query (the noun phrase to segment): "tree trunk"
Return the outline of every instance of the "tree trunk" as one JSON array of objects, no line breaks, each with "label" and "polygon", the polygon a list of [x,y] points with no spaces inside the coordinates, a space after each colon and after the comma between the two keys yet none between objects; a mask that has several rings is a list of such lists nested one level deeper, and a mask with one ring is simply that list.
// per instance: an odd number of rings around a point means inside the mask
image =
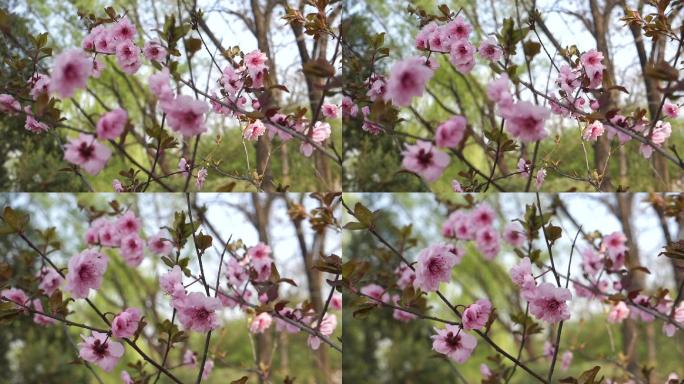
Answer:
[{"label": "tree trunk", "polygon": [[[622,225],[623,232],[628,239],[627,243],[629,250],[625,262],[627,268],[630,269],[640,265],[640,259],[637,244],[633,241],[634,237],[631,222],[631,217],[633,198],[633,194],[620,193],[622,194],[616,194],[617,204],[615,208],[615,212]],[[627,359],[627,367],[628,371],[634,374],[638,374],[640,368],[639,367],[636,354],[636,348],[639,343],[639,329],[635,321],[629,318],[622,322],[622,336],[623,340],[622,345],[623,353]],[[643,289],[645,276],[643,272],[637,270],[629,273],[623,280],[623,286],[629,291]]]},{"label": "tree trunk", "polygon": [[[259,382],[263,384],[270,382],[270,375],[273,347],[273,336],[271,332],[263,332],[265,333],[255,335],[255,345],[258,368],[262,373],[259,377]],[[263,204],[258,194],[254,193],[252,196],[252,202],[254,209],[254,223],[259,235],[259,241],[267,244],[269,243],[268,232],[268,220],[270,204]]]}]

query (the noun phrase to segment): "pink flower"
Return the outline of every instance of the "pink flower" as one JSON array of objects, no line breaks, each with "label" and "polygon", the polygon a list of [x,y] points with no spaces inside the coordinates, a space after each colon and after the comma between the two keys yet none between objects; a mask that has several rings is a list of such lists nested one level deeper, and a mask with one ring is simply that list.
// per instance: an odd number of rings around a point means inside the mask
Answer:
[{"label": "pink flower", "polygon": [[591,276],[595,276],[603,267],[603,260],[601,256],[591,247],[586,247],[581,251],[582,263],[581,265],[585,273]]},{"label": "pink flower", "polygon": [[451,187],[452,185],[452,191],[456,193],[462,193],[464,192],[462,187],[459,181],[455,180],[452,180]]},{"label": "pink flower", "polygon": [[529,103],[525,101],[521,101],[503,111],[505,120],[506,128],[510,134],[524,142],[530,142],[540,140],[546,137],[548,134],[544,127],[545,120],[549,117],[550,113],[546,108]]},{"label": "pink flower", "polygon": [[391,69],[389,78],[387,82],[387,88],[385,96],[385,101],[390,101],[395,105],[399,107],[407,106],[411,103],[411,99],[422,95],[424,91],[427,81],[432,77],[434,72],[425,63],[425,59],[421,57],[412,57],[395,63]]},{"label": "pink flower", "polygon": [[537,285],[532,275],[531,264],[529,257],[525,257],[516,265],[510,269],[511,278],[514,283],[518,286],[524,289],[532,289]]},{"label": "pink flower", "polygon": [[145,58],[152,61],[162,62],[166,58],[167,52],[165,48],[160,44],[158,40],[151,40],[146,42],[143,49],[143,53]]},{"label": "pink flower", "polygon": [[104,370],[108,372],[112,370],[117,364],[119,360],[124,354],[123,344],[110,340],[106,333],[93,332],[91,337],[83,337],[83,342],[79,343],[79,356],[86,361],[97,364],[99,366]]},{"label": "pink flower", "polygon": [[[320,332],[324,336],[329,336],[333,333],[337,326],[337,317],[333,314],[326,313],[323,318],[319,328],[318,325],[318,320],[314,321],[310,326],[314,328],[318,327]],[[307,343],[312,350],[317,350],[320,346],[320,338],[316,336],[310,335],[308,338]]]},{"label": "pink flower", "polygon": [[129,20],[127,16],[124,16],[113,25],[110,32],[113,39],[120,41],[134,40],[136,32],[136,28]]},{"label": "pink flower", "polygon": [[254,281],[258,282],[262,282],[266,281],[270,278],[272,267],[273,260],[270,257],[266,258],[254,259],[252,262],[252,266],[257,275]]},{"label": "pink flower", "polygon": [[595,49],[591,49],[581,55],[580,60],[582,64],[587,70],[591,69],[600,68],[600,70],[603,70],[604,66],[602,63],[603,58],[603,54]]},{"label": "pink flower", "polygon": [[334,310],[341,310],[342,308],[343,298],[341,294],[340,294],[335,293],[331,299],[330,303],[330,307]]},{"label": "pink flower", "polygon": [[139,56],[141,52],[140,48],[135,45],[132,41],[123,41],[117,45],[115,52],[116,54],[117,64],[122,68],[128,65],[134,64],[139,61]]},{"label": "pink flower", "polygon": [[144,244],[143,240],[139,237],[137,233],[132,233],[125,236],[121,239],[121,253],[124,260],[129,266],[133,267],[137,267],[142,263],[143,257]]},{"label": "pink flower", "polygon": [[597,120],[587,126],[582,133],[582,138],[586,141],[597,141],[598,137],[602,136],[605,130],[602,123]]},{"label": "pink flower", "polygon": [[[33,99],[37,99],[41,94],[48,93],[49,91],[50,77],[44,74],[38,73],[32,79],[33,84],[31,89],[30,94]],[[2,110],[2,104],[0,101],[0,110]]]},{"label": "pink flower", "polygon": [[[47,316],[37,313],[33,317],[34,322],[39,325],[46,326],[55,324],[57,320]],[[35,298],[32,302],[33,309],[38,312],[45,313],[44,309],[40,300]]]},{"label": "pink flower", "polygon": [[475,239],[478,251],[480,251],[486,259],[490,261],[494,259],[500,250],[499,238],[497,233],[494,228],[487,226],[489,227],[482,227],[476,232]]},{"label": "pink flower", "polygon": [[476,226],[471,225],[471,214],[468,213],[462,210],[456,210],[449,215],[442,228],[442,233],[445,237],[456,238],[462,240],[470,240],[474,238]]},{"label": "pink flower", "polygon": [[197,174],[196,185],[197,189],[200,190],[202,189],[207,177],[208,173],[208,172],[205,168],[201,168],[198,172]]},{"label": "pink flower", "polygon": [[115,192],[120,193],[124,191],[124,189],[119,179],[113,179],[112,184],[112,186]]},{"label": "pink flower", "polygon": [[662,110],[665,115],[671,118],[677,118],[679,113],[679,106],[668,101],[666,101],[663,106]]},{"label": "pink flower", "polygon": [[269,259],[272,251],[270,247],[266,244],[262,242],[258,242],[255,246],[249,247],[247,251],[247,255],[253,260],[264,259]]},{"label": "pink flower", "polygon": [[333,119],[337,118],[339,115],[339,108],[337,105],[329,103],[324,103],[322,107],[321,106],[321,110],[323,114],[326,118]]},{"label": "pink flower", "polygon": [[546,341],[543,346],[543,356],[547,357],[548,359],[552,359],[554,354],[555,354],[555,346],[551,343],[548,341]]},{"label": "pink flower", "polygon": [[509,78],[506,74],[502,74],[499,78],[490,82],[487,86],[487,97],[501,108],[503,107],[507,107],[513,104],[513,99],[511,94],[509,90],[510,84]]},{"label": "pink flower", "polygon": [[38,274],[39,279],[40,277],[39,289],[43,290],[46,295],[50,296],[60,287],[64,280],[62,276],[53,268],[43,268]]},{"label": "pink flower", "polygon": [[466,64],[473,61],[475,50],[474,46],[467,40],[458,40],[453,43],[450,48],[450,57],[451,61],[455,66],[460,65]]},{"label": "pink flower", "polygon": [[438,26],[436,22],[432,21],[424,26],[417,34],[415,40],[415,47],[420,50],[427,50],[429,47],[429,39],[433,32],[438,31]]},{"label": "pink flower", "polygon": [[[633,307],[630,311],[630,315],[632,319],[638,319],[644,322],[650,322],[654,321],[655,317],[654,315],[648,312],[641,308],[637,307]],[[642,294],[640,294],[632,301],[636,304],[642,307],[651,308],[650,300],[649,297]]]},{"label": "pink flower", "polygon": [[463,328],[467,330],[483,328],[486,324],[491,313],[492,307],[491,302],[485,299],[481,299],[467,307],[463,313],[462,322],[463,320]]},{"label": "pink flower", "polygon": [[530,163],[528,163],[525,159],[521,158],[518,162],[517,167],[517,171],[520,172],[520,175],[526,178],[529,177],[530,171]]},{"label": "pink flower", "polygon": [[243,137],[248,140],[255,141],[266,132],[266,128],[262,121],[257,119],[248,125],[245,129],[243,133]]},{"label": "pink flower", "polygon": [[267,56],[262,52],[258,50],[255,50],[245,55],[244,62],[250,74],[253,78],[255,77],[264,70],[267,69],[266,61],[268,60]]},{"label": "pink flower", "polygon": [[610,323],[620,323],[629,317],[630,313],[630,309],[624,302],[620,301],[620,302],[612,307],[607,317],[607,321]]},{"label": "pink flower", "polygon": [[168,68],[164,67],[161,71],[154,74],[149,77],[148,83],[149,87],[152,92],[160,101],[165,102],[171,102],[174,97],[174,93],[170,86],[170,74]]},{"label": "pink flower", "polygon": [[364,295],[370,296],[372,298],[378,301],[384,302],[383,301],[383,296],[385,293],[385,289],[382,287],[376,284],[369,284],[361,288],[360,292]]},{"label": "pink flower", "polygon": [[447,324],[444,329],[439,329],[435,328],[437,334],[432,336],[433,342],[432,348],[437,352],[445,355],[457,363],[464,363],[470,356],[477,345],[477,341],[475,337],[463,331],[457,326]]},{"label": "pink flower", "polygon": [[240,75],[236,72],[232,66],[226,66],[222,72],[222,76],[220,81],[226,91],[231,95],[236,95],[243,86],[243,82]]},{"label": "pink flower", "polygon": [[530,309],[530,313],[537,318],[552,323],[556,323],[570,318],[570,313],[566,301],[572,298],[571,292],[565,288],[557,287],[550,283],[541,283],[534,291],[532,295],[529,299]]},{"label": "pink flower", "polygon": [[24,311],[27,310],[21,306],[29,306],[29,298],[27,294],[21,289],[15,288],[10,288],[12,289],[7,289],[0,291],[0,297],[15,303],[15,307]]},{"label": "pink flower", "polygon": [[175,299],[181,298],[185,296],[185,288],[182,283],[182,276],[183,276],[181,268],[176,264],[170,271],[160,276],[160,288],[167,294],[171,295]]},{"label": "pink flower", "polygon": [[81,133],[78,138],[71,138],[65,146],[64,159],[73,164],[79,165],[87,172],[93,175],[97,175],[106,164],[111,156],[111,150],[104,145],[100,143],[91,135]]},{"label": "pink flower", "polygon": [[514,247],[518,247],[522,246],[525,242],[526,238],[526,234],[521,224],[517,222],[513,222],[506,225],[503,233],[503,237],[506,242]]},{"label": "pink flower", "polygon": [[491,36],[481,42],[478,51],[479,55],[484,59],[492,61],[498,61],[502,56],[502,49],[498,45],[498,44],[494,38]]},{"label": "pink flower", "polygon": [[232,258],[227,261],[225,268],[225,273],[229,283],[236,287],[238,287],[248,280],[249,275],[246,269],[242,266],[238,260]]},{"label": "pink flower", "polygon": [[197,362],[197,358],[196,354],[192,351],[187,349],[183,355],[183,365],[188,365],[195,366]]},{"label": "pink flower", "polygon": [[496,216],[494,211],[488,203],[482,202],[471,212],[470,218],[474,226],[478,227],[482,227],[491,226],[494,221]]},{"label": "pink flower", "polygon": [[183,326],[187,329],[199,332],[207,332],[219,327],[219,319],[216,311],[221,308],[221,303],[219,299],[212,297],[208,297],[202,293],[192,292],[183,298],[177,301],[176,309],[178,310],[178,317]]},{"label": "pink flower", "polygon": [[85,56],[82,50],[73,48],[63,52],[55,58],[54,65],[51,75],[50,82],[50,91],[58,95],[63,98],[68,98],[72,96],[77,89],[85,87],[88,79],[91,75],[93,66],[91,61]]},{"label": "pink flower", "polygon": [[436,149],[430,142],[422,141],[418,141],[413,145],[406,144],[405,149],[402,153],[403,157],[402,166],[406,169],[419,175],[429,182],[437,180],[442,174],[451,160],[447,154]]},{"label": "pink flower", "polygon": [[612,269],[620,269],[624,265],[626,253],[628,250],[627,243],[627,239],[625,235],[621,232],[616,231],[608,235],[603,237],[603,244],[606,248],[607,255],[611,260],[613,262]]},{"label": "pink flower", "polygon": [[542,168],[537,171],[537,172],[535,180],[535,185],[537,190],[540,190],[545,180],[547,174],[546,169]]},{"label": "pink flower", "polygon": [[[47,124],[40,122],[33,117],[32,114],[27,113],[26,117],[25,126],[24,124],[25,129],[31,132],[36,133],[44,132],[49,130],[49,126]],[[30,109],[27,105],[28,112],[30,112]]]},{"label": "pink flower", "polygon": [[2,93],[4,94],[0,94],[0,112],[6,113],[11,115],[16,112],[21,110],[21,106],[19,102],[11,95]]},{"label": "pink flower", "polygon": [[[309,137],[311,138],[311,140],[317,143],[321,143],[329,137],[331,133],[331,129],[330,124],[324,122],[318,121],[314,125]],[[301,145],[300,150],[306,157],[310,156],[312,152],[314,147],[309,143],[303,142]]]},{"label": "pink flower", "polygon": [[126,310],[115,316],[112,322],[112,336],[120,338],[128,338],[133,337],[138,329],[141,319],[142,319],[141,312],[138,308],[127,308]]},{"label": "pink flower", "polygon": [[214,362],[211,358],[206,358],[202,373],[202,378],[203,380],[207,380],[210,375],[212,371],[214,366]]},{"label": "pink flower", "polygon": [[469,36],[472,31],[472,26],[466,22],[466,21],[463,17],[459,15],[453,20],[448,23],[444,26],[444,32],[445,37],[451,41],[464,40],[468,39]]},{"label": "pink flower", "polygon": [[125,213],[117,218],[115,225],[121,234],[128,234],[137,233],[140,229],[140,222],[133,211],[130,210]]},{"label": "pink flower", "polygon": [[100,244],[104,246],[111,247],[119,246],[121,239],[121,235],[118,228],[112,223],[105,223],[99,231],[99,236]]},{"label": "pink flower", "polygon": [[397,277],[397,283],[398,287],[402,290],[409,286],[413,286],[414,281],[416,276],[415,271],[409,268],[406,264],[401,264],[396,268],[395,268],[394,272]]},{"label": "pink flower", "polygon": [[121,371],[120,377],[123,383],[124,384],[135,384],[135,383],[132,379],[129,373],[125,371]]},{"label": "pink flower", "polygon": [[355,117],[358,112],[358,107],[352,100],[349,96],[344,96],[342,99],[342,104],[341,102],[343,116],[344,115]]},{"label": "pink flower", "polygon": [[128,120],[128,116],[126,111],[120,108],[117,108],[103,115],[97,123],[97,134],[99,139],[115,139],[122,134]]},{"label": "pink flower", "polygon": [[566,372],[569,368],[571,364],[573,358],[573,354],[571,351],[567,351],[563,353],[561,360],[561,370]]},{"label": "pink flower", "polygon": [[427,292],[436,291],[440,283],[450,281],[452,268],[459,263],[460,259],[455,250],[451,247],[444,244],[436,244],[423,249],[418,256],[418,262],[416,268],[416,277],[413,286]]},{"label": "pink flower", "polygon": [[98,25],[92,29],[89,33],[82,41],[81,45],[84,50],[88,51],[92,51],[96,49],[95,44],[95,40],[98,35],[104,31],[105,27],[102,25]]},{"label": "pink flower", "polygon": [[263,312],[258,315],[254,317],[251,323],[249,328],[249,332],[254,334],[258,334],[262,333],[271,326],[273,319],[271,315],[266,312]]},{"label": "pink flower", "polygon": [[166,256],[170,254],[172,250],[173,246],[172,241],[168,240],[169,236],[167,232],[158,232],[158,233],[148,238],[147,241],[148,248],[154,253],[158,255]]},{"label": "pink flower", "polygon": [[96,27],[91,32],[94,36],[94,49],[99,53],[110,54],[115,52],[117,41],[114,41],[113,37],[110,30],[108,30],[103,27],[100,28]]},{"label": "pink flower", "polygon": [[[276,317],[276,330],[280,332],[285,332],[294,334],[299,332],[300,328],[280,318]],[[301,315],[300,311],[287,307],[283,307],[278,313],[281,317],[296,321],[302,316]]]},{"label": "pink flower", "polygon": [[79,254],[71,257],[68,263],[68,272],[66,278],[67,285],[66,288],[72,295],[75,299],[87,297],[90,289],[98,290],[107,267],[108,259],[104,254],[92,249],[86,249]]},{"label": "pink flower", "polygon": [[184,136],[188,137],[196,135],[206,131],[206,127],[204,123],[204,114],[209,111],[209,106],[204,102],[185,95],[179,95],[170,105],[166,111],[169,125],[174,131],[179,132]]},{"label": "pink flower", "polygon": [[482,378],[486,380],[491,378],[493,375],[492,371],[490,369],[487,365],[483,363],[483,364],[480,365],[480,373],[482,376]]},{"label": "pink flower", "polygon": [[559,76],[556,82],[565,93],[567,97],[572,97],[574,92],[581,84],[581,80],[579,77],[578,73],[573,70],[568,64],[562,64],[559,71]]},{"label": "pink flower", "polygon": [[435,139],[436,145],[440,147],[451,148],[456,148],[463,139],[466,129],[466,119],[462,116],[455,116],[440,125],[437,128]]}]

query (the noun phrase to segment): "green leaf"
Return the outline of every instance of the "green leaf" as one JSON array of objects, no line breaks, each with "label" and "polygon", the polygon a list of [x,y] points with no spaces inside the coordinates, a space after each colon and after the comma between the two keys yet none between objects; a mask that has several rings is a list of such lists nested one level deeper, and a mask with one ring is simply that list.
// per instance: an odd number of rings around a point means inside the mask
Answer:
[{"label": "green leaf", "polygon": [[212,238],[210,235],[206,235],[201,232],[195,237],[195,243],[197,247],[202,253],[208,248],[212,245]]},{"label": "green leaf", "polygon": [[191,56],[196,52],[200,50],[202,46],[202,43],[200,39],[194,38],[189,38],[185,40],[185,48],[189,55]]},{"label": "green leaf", "polygon": [[354,208],[354,216],[358,219],[360,223],[365,225],[367,227],[371,227],[372,223],[373,215],[371,211],[358,201]]},{"label": "green leaf", "polygon": [[4,207],[3,217],[7,225],[17,232],[23,232],[27,225],[29,221],[28,215],[14,210],[14,209],[9,206]]},{"label": "green leaf", "polygon": [[357,222],[349,222],[343,226],[345,227],[343,228],[350,230],[358,230],[367,229],[367,226],[361,223]]}]

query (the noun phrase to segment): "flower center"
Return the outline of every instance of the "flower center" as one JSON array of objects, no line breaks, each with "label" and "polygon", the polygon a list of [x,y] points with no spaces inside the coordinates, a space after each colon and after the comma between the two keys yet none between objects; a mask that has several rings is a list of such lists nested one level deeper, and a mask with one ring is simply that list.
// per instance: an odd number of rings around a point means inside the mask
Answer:
[{"label": "flower center", "polygon": [[432,161],[433,154],[429,151],[425,151],[424,149],[420,149],[417,155],[417,159],[420,165],[424,167],[431,165]]},{"label": "flower center", "polygon": [[85,159],[89,159],[93,157],[94,151],[94,147],[86,142],[82,142],[78,148],[78,151],[80,156]]}]

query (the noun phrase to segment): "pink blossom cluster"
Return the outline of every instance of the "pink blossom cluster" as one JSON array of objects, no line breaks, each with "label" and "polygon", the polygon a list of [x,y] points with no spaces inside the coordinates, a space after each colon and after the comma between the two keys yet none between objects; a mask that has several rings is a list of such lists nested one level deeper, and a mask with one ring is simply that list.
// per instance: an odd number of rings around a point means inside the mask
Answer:
[{"label": "pink blossom cluster", "polygon": [[[500,239],[501,237],[494,226],[496,219],[496,214],[491,206],[485,202],[481,202],[471,210],[461,209],[451,212],[445,221],[442,226],[442,235],[447,238],[463,242],[474,241],[476,247],[486,260],[491,261],[499,254],[501,248]],[[517,223],[512,223],[505,226],[503,233],[503,239],[514,247],[518,247],[526,240],[526,236],[521,226]]]},{"label": "pink blossom cluster", "polygon": [[[268,59],[265,53],[256,50],[245,54],[242,64],[235,63],[225,67],[218,81],[219,89],[213,93],[213,97],[210,101],[213,111],[220,114],[240,118],[245,118],[248,112],[254,112],[263,111],[258,95],[255,91],[264,88],[264,80],[269,70]],[[258,119],[251,118],[243,130],[243,138],[250,141],[255,141],[265,134],[272,138],[276,135],[284,142],[294,138],[290,130],[308,137],[310,141],[319,145],[329,138],[331,133],[331,127],[329,123],[322,121],[316,121],[312,123],[303,118],[296,119],[293,115],[286,115],[282,113],[274,113],[266,118]],[[320,114],[327,119],[337,119],[339,115],[339,107],[334,104],[325,102],[320,107]],[[300,152],[307,157],[311,156],[314,147],[309,141],[303,141],[300,147]]]}]

